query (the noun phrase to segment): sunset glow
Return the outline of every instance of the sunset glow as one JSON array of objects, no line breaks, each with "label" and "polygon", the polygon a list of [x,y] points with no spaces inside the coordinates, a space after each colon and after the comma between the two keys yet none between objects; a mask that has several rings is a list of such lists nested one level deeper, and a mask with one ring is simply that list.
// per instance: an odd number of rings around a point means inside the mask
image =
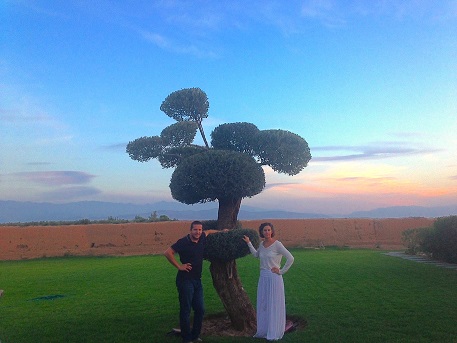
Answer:
[{"label": "sunset glow", "polygon": [[434,206],[457,205],[457,7],[453,0],[357,1],[296,1],[228,2],[206,1],[184,2],[162,1],[7,1],[0,8],[0,124],[2,148],[0,152],[0,200],[62,203],[89,200],[140,203],[172,201],[169,186],[172,169],[162,169],[156,160],[142,163],[131,160],[125,150],[127,143],[139,137],[160,135],[162,129],[175,122],[158,109],[167,95],[182,88],[199,87],[207,93],[210,105],[209,117],[202,122],[208,139],[214,127],[226,122],[250,122],[262,129],[284,129],[300,135],[308,142],[312,156],[308,166],[296,176],[279,174],[265,166],[266,188],[261,194],[244,200],[242,204],[261,208],[333,214],[393,206]]}]

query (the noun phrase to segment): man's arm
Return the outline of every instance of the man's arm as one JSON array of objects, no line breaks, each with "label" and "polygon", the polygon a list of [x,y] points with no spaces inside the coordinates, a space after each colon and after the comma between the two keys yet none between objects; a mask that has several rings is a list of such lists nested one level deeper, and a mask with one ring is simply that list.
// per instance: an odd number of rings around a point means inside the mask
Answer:
[{"label": "man's arm", "polygon": [[163,254],[171,264],[181,271],[185,271],[187,272],[191,270],[192,268],[191,263],[181,264],[176,260],[175,256],[175,252],[170,246]]},{"label": "man's arm", "polygon": [[224,232],[228,232],[229,230],[227,229],[223,229],[225,230],[205,230],[204,232],[206,235],[207,236],[211,234]]}]

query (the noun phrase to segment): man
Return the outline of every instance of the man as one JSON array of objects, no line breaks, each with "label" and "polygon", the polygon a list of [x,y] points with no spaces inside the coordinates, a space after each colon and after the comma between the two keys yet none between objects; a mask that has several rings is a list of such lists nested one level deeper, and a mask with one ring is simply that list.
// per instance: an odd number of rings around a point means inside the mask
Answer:
[{"label": "man", "polygon": [[[203,233],[203,224],[199,221],[193,221],[190,227],[190,233],[186,236],[180,239],[163,253],[170,263],[178,269],[176,280],[176,284],[179,296],[180,308],[180,322],[181,334],[183,341],[187,343],[193,341],[197,342],[201,341],[200,336],[202,325],[204,312],[203,289],[201,279],[204,249],[207,235],[218,232],[217,230],[208,230]],[[190,319],[191,309],[194,309],[194,319],[192,331],[190,325]],[[180,263],[174,258],[177,252],[180,257]]]}]

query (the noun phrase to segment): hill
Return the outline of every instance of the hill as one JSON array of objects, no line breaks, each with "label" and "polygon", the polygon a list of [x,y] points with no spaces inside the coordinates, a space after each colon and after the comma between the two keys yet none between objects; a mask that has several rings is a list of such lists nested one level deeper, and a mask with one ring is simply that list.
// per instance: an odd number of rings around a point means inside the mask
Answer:
[{"label": "hill", "polygon": [[[131,220],[138,216],[147,218],[155,211],[160,215],[165,215],[172,219],[183,220],[205,220],[217,218],[217,203],[211,203],[192,205],[187,205],[176,202],[159,202],[147,204],[117,203],[109,202],[87,201],[59,204],[44,202],[40,203],[34,202],[0,201],[0,223],[32,222],[41,221],[75,221],[83,219],[96,220],[102,220],[108,217]],[[374,209],[370,211],[362,211],[345,214],[326,215],[319,213],[305,213],[263,209],[242,205],[239,214],[239,220],[274,219],[299,219],[322,218],[396,218],[419,217],[436,217],[452,215],[457,215],[457,205],[442,207],[399,206]]]}]

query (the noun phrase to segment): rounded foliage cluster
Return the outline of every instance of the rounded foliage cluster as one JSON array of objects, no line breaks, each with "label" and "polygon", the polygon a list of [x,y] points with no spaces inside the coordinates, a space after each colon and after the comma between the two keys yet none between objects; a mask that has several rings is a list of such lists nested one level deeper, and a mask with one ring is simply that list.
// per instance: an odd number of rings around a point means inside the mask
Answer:
[{"label": "rounded foliage cluster", "polygon": [[[218,224],[218,220],[206,220],[202,221],[203,226],[203,230],[218,230],[217,226]],[[237,219],[235,229],[241,229],[242,227],[242,225],[240,221],[238,220]]]},{"label": "rounded foliage cluster", "polygon": [[449,216],[445,217],[439,218],[434,222],[433,229],[427,232],[428,233],[424,238],[422,244],[422,250],[430,255],[435,259],[445,261],[451,263],[457,263],[457,216]]},{"label": "rounded foliage cluster", "polygon": [[126,151],[129,155],[131,159],[143,162],[149,161],[150,159],[157,158],[163,151],[163,147],[161,138],[156,136],[150,137],[144,136],[129,142],[126,148]]},{"label": "rounded foliage cluster", "polygon": [[207,150],[207,151],[193,155],[182,160],[173,173],[171,178],[170,187],[173,198],[183,203],[190,204],[207,202],[225,198],[228,199],[234,199],[254,196],[262,191],[265,185],[265,175],[261,166],[251,157],[245,154],[239,152],[220,150]]},{"label": "rounded foliage cluster", "polygon": [[207,151],[207,149],[203,147],[196,145],[190,145],[186,146],[166,148],[161,155],[158,156],[158,160],[163,168],[173,168],[180,164],[182,160],[190,156]]},{"label": "rounded foliage cluster", "polygon": [[197,130],[197,124],[192,121],[183,121],[172,124],[163,129],[160,136],[162,140],[162,144],[165,146],[178,147],[188,145],[192,143],[195,137]]},{"label": "rounded foliage cluster", "polygon": [[207,243],[205,247],[205,253],[204,258],[211,261],[214,260],[228,261],[243,257],[250,254],[249,248],[243,238],[244,235],[248,236],[254,247],[258,247],[260,243],[260,239],[257,231],[250,229],[235,229],[230,231],[209,235],[207,238]]},{"label": "rounded foliage cluster", "polygon": [[183,89],[173,92],[167,96],[160,107],[160,110],[170,117],[178,121],[191,120],[199,122],[208,116],[209,102],[206,93],[199,88],[186,88],[188,89]]},{"label": "rounded foliage cluster", "polygon": [[255,156],[255,148],[256,136],[260,131],[257,126],[251,123],[241,122],[231,123],[222,124],[215,128],[211,134],[211,144],[215,149],[230,150],[236,151],[247,154],[251,156]]},{"label": "rounded foliage cluster", "polygon": [[311,157],[310,149],[306,141],[298,135],[288,131],[282,130],[261,130],[257,136],[257,142],[256,150],[261,163],[265,165],[269,165],[274,171],[291,175],[297,175],[302,169],[306,167]]}]

